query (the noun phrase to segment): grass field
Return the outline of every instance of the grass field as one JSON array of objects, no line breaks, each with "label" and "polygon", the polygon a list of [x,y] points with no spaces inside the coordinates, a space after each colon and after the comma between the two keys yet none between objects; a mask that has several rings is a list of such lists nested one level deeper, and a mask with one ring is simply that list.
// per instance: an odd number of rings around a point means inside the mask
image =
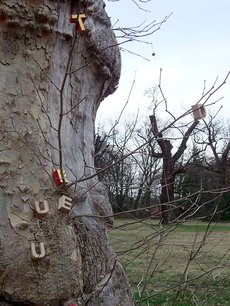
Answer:
[{"label": "grass field", "polygon": [[189,223],[175,226],[161,226],[155,221],[138,222],[134,220],[117,219],[110,234],[111,242],[126,270],[137,306],[152,305],[230,305],[230,224],[212,224],[207,232],[207,224],[203,223]]}]

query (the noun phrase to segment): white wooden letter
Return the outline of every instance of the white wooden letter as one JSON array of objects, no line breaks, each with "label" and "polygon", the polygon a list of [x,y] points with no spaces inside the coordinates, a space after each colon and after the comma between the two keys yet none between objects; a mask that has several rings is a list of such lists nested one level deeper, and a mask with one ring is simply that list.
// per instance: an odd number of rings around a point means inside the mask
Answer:
[{"label": "white wooden letter", "polygon": [[64,195],[59,198],[58,206],[58,210],[65,212],[67,212],[71,209],[72,205],[72,199]]},{"label": "white wooden letter", "polygon": [[195,104],[197,105],[193,105],[192,108],[193,115],[195,120],[198,120],[206,116],[206,110],[204,106],[199,104]]},{"label": "white wooden letter", "polygon": [[39,201],[35,201],[35,205],[34,207],[38,215],[42,217],[46,215],[49,211],[49,203],[45,200],[43,200],[43,204],[44,208],[41,208],[41,203]]},{"label": "white wooden letter", "polygon": [[40,258],[43,258],[45,255],[45,249],[44,242],[40,242],[38,247],[37,248],[39,249],[39,253],[37,252],[36,247],[34,242],[32,242],[31,245],[31,255],[32,259],[36,260]]}]

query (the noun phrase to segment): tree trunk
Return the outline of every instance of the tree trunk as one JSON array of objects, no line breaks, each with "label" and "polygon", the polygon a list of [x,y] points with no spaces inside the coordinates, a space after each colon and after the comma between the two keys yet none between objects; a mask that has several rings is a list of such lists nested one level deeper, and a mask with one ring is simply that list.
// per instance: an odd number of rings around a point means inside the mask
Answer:
[{"label": "tree trunk", "polygon": [[[97,108],[104,97],[114,91],[118,82],[120,71],[120,55],[102,0],[69,1],[39,0],[2,0],[0,6],[0,44],[0,96],[1,100],[0,115],[0,305],[34,305],[38,306],[55,305],[133,305],[128,283],[122,267],[108,242],[108,224],[112,222],[111,218],[103,216],[111,215],[112,211],[103,185],[99,184],[95,174],[93,161],[94,123]],[[85,29],[81,32],[76,24],[69,23],[70,14],[86,14]],[[53,180],[53,172],[60,168],[62,183]],[[64,178],[64,170],[67,174],[68,184]]]},{"label": "tree trunk", "polygon": [[161,207],[161,224],[168,224],[171,218],[172,210],[168,204],[165,203],[174,201],[174,192],[175,176],[183,170],[183,166],[176,170],[175,167],[176,163],[181,157],[187,147],[187,142],[191,134],[200,121],[196,120],[188,127],[186,132],[183,137],[178,149],[174,155],[172,155],[172,150],[173,146],[169,140],[163,138],[162,132],[159,132],[158,127],[157,120],[155,114],[150,116],[150,119],[152,127],[152,131],[161,149],[161,155],[163,159],[161,182],[161,193],[160,197]]},{"label": "tree trunk", "polygon": [[171,152],[172,147],[169,141],[165,140],[165,146],[168,145],[168,147],[167,154],[164,155],[163,160],[163,168],[161,180],[161,192],[160,196],[161,210],[161,223],[163,224],[167,224],[170,222],[171,214],[171,210],[172,210],[169,204],[166,203],[175,201],[174,200],[174,189],[175,177],[173,174],[174,168],[174,164],[172,159]]}]

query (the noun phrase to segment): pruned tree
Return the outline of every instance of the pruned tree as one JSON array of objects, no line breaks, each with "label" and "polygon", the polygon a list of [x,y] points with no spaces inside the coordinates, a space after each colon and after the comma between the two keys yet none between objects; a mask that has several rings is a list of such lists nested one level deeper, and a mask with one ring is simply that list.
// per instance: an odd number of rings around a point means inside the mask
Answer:
[{"label": "pruned tree", "polygon": [[181,142],[178,146],[177,151],[173,154],[172,152],[173,146],[171,141],[163,137],[163,134],[159,131],[156,116],[154,113],[150,118],[152,129],[153,134],[161,150],[162,163],[161,186],[160,203],[161,201],[161,224],[168,224],[170,221],[171,210],[170,207],[170,203],[173,203],[174,199],[174,187],[176,175],[184,171],[184,166],[179,164],[178,162],[183,154],[187,147],[187,142],[189,138],[199,122],[198,120],[194,121],[187,129],[182,138]]},{"label": "pruned tree", "polygon": [[120,52],[109,19],[104,10],[103,0],[52,1],[17,1],[3,0],[0,4],[0,29],[1,33],[0,70],[1,74],[0,87],[1,102],[0,113],[0,138],[1,142],[0,159],[0,179],[1,183],[0,200],[0,305],[67,305],[133,305],[132,298],[123,268],[108,242],[108,229],[112,213],[105,188],[98,180],[94,168],[93,152],[94,148],[94,122],[97,109],[101,101],[116,90],[120,74]]},{"label": "pruned tree", "polygon": [[[170,219],[171,210],[166,203],[172,203],[174,200],[174,184],[176,175],[184,171],[184,166],[178,163],[187,147],[187,143],[189,138],[198,124],[200,119],[204,118],[206,114],[205,107],[213,95],[226,83],[230,73],[228,73],[225,78],[220,84],[216,85],[217,78],[213,85],[213,86],[208,89],[204,88],[201,97],[192,107],[192,109],[177,117],[176,117],[169,111],[168,103],[161,86],[162,71],[161,69],[158,87],[154,87],[152,91],[150,89],[149,95],[152,99],[153,113],[150,118],[152,128],[153,136],[157,141],[161,151],[163,162],[163,167],[161,179],[161,193],[160,198],[162,213],[162,223],[165,224],[169,223]],[[165,111],[170,117],[170,121],[165,127],[160,130],[157,123],[156,111],[160,103],[165,103]],[[174,153],[172,153],[173,146],[170,140],[162,134],[171,129],[175,129],[179,132],[181,141],[177,144],[178,150]],[[185,125],[185,129],[180,128],[180,121],[190,113],[193,113],[194,119],[192,123]],[[156,94],[159,89],[163,99],[159,102],[156,98]],[[210,104],[215,104],[218,100]]]}]

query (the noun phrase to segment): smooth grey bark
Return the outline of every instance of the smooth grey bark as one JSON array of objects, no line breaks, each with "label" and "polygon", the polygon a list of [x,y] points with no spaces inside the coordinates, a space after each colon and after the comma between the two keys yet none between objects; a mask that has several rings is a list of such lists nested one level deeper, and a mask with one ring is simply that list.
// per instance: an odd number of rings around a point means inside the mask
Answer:
[{"label": "smooth grey bark", "polygon": [[[96,179],[93,161],[94,122],[97,109],[103,98],[114,91],[118,83],[120,72],[120,56],[115,37],[111,29],[110,21],[104,10],[103,0],[68,1],[36,0],[3,0],[0,4],[0,174],[0,305],[72,305],[133,305],[129,287],[123,268],[108,242],[108,228],[112,221],[111,217],[103,218],[112,214],[105,187]],[[52,176],[54,169],[60,168],[60,162],[67,175],[69,183],[62,188],[56,188]],[[71,13],[84,13],[87,17],[85,24],[86,30],[80,33],[76,33],[76,25],[68,23]],[[73,199],[73,206],[69,213],[60,212],[57,208],[58,200],[63,194]],[[44,218],[38,217],[34,209],[35,200],[49,202],[50,211]],[[46,255],[36,260],[31,259],[31,243],[39,243],[44,242]]]}]

